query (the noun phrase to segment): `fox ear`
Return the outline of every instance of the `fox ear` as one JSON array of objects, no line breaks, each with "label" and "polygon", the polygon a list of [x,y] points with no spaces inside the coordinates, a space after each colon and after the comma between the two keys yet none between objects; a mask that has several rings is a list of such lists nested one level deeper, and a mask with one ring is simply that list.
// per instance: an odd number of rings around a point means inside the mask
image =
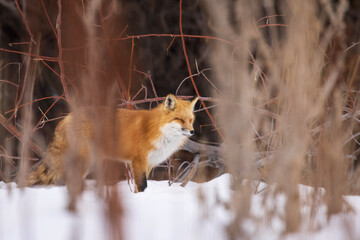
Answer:
[{"label": "fox ear", "polygon": [[168,110],[174,110],[176,105],[177,99],[176,101],[176,97],[172,94],[168,94],[165,99],[165,109]]},{"label": "fox ear", "polygon": [[190,106],[193,112],[194,110],[194,108],[199,98],[200,97],[196,97],[194,100],[193,99],[190,105]]}]

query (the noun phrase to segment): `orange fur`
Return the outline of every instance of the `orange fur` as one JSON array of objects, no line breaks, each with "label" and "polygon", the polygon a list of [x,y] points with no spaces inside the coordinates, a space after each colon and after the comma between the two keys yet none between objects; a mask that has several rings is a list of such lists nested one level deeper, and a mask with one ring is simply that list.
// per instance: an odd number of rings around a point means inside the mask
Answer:
[{"label": "orange fur", "polygon": [[[114,140],[105,154],[107,158],[118,159],[124,161],[130,161],[132,166],[135,183],[135,191],[144,191],[147,186],[147,177],[150,170],[163,161],[177,150],[194,131],[193,127],[194,115],[193,111],[197,98],[192,101],[187,101],[178,99],[170,93],[166,98],[164,102],[152,110],[135,110],[117,109],[109,120],[101,119],[100,127],[104,137],[113,134]],[[36,184],[59,184],[67,182],[66,175],[66,162],[70,158],[74,161],[82,161],[83,166],[78,174],[84,179],[91,170],[91,144],[93,144],[97,131],[93,126],[97,126],[90,119],[89,109],[82,109],[81,111],[70,114],[66,117],[57,125],[54,136],[53,141],[49,144],[47,153],[42,164],[30,174],[29,181],[29,185]]]}]

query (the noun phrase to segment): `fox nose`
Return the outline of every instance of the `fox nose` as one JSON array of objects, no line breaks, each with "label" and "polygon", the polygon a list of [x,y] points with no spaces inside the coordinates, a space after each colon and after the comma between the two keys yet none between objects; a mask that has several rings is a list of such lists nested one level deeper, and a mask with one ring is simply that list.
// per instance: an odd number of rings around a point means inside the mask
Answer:
[{"label": "fox nose", "polygon": [[192,136],[194,134],[194,130],[191,130],[190,133]]}]

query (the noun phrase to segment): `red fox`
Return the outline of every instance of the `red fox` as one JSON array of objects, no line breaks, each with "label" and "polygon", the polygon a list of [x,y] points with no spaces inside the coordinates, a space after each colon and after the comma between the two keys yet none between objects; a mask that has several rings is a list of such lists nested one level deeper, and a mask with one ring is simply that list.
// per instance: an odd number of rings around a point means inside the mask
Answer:
[{"label": "red fox", "polygon": [[[184,144],[187,139],[194,134],[194,107],[198,99],[197,97],[192,101],[178,99],[173,95],[169,93],[163,103],[151,110],[135,110],[117,109],[114,118],[114,126],[111,130],[116,136],[115,146],[116,150],[112,158],[131,162],[135,183],[135,192],[141,192],[145,190],[147,186],[147,178],[151,169],[167,159]],[[71,113],[62,120],[56,127],[54,137],[48,148],[45,158],[30,175],[28,181],[28,185],[41,184],[58,184],[67,182],[64,166],[72,144],[74,144],[72,137],[76,133],[78,142],[76,157],[75,161],[84,161],[83,172],[80,173],[83,180],[91,170],[92,163],[90,159],[91,144],[88,144],[94,136],[94,130],[90,121],[85,113],[79,113],[75,116]]]}]

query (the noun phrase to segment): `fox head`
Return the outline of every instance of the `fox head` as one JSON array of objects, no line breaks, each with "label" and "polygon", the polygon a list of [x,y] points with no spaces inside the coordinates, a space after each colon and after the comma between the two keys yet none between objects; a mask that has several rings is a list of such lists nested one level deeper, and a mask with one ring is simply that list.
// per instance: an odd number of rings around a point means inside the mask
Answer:
[{"label": "fox head", "polygon": [[195,118],[194,113],[194,109],[195,105],[198,100],[198,97],[191,101],[178,99],[172,94],[168,94],[164,102],[162,107],[164,112],[163,116],[164,126],[167,132],[171,132],[172,134],[186,136],[184,137],[189,137],[194,134],[194,130],[193,125]]}]

